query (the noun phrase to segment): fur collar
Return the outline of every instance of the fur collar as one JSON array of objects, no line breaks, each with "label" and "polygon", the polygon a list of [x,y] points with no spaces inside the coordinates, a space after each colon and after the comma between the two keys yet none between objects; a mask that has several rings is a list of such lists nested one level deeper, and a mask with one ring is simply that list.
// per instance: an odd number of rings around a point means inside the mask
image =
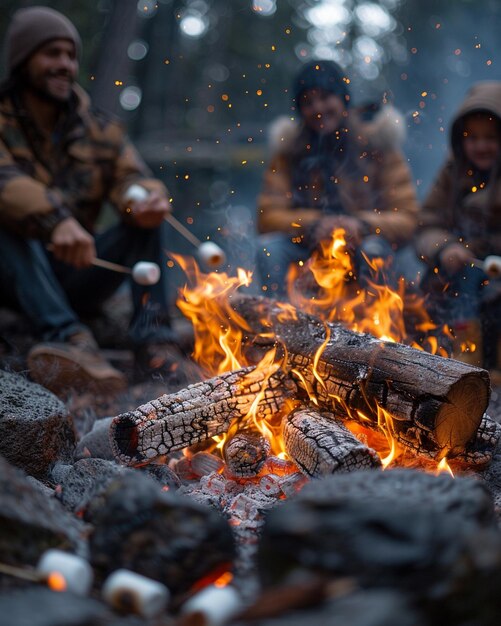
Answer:
[{"label": "fur collar", "polygon": [[[397,109],[390,105],[385,105],[376,114],[370,122],[361,122],[356,116],[352,126],[355,130],[358,141],[366,147],[376,150],[388,150],[395,149],[401,146],[405,139],[406,134],[405,121],[403,116]],[[268,132],[270,150],[274,154],[289,152],[301,130],[301,125],[287,116],[281,116],[271,123]]]}]

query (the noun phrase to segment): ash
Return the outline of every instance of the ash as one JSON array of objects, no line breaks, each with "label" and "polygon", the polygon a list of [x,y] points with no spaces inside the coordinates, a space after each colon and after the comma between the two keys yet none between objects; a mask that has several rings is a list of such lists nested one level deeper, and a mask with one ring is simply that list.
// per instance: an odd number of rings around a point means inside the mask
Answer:
[{"label": "ash", "polygon": [[[275,457],[269,457],[262,471],[257,476],[250,478],[240,478],[232,475],[226,465],[219,471],[213,471],[195,480],[185,480],[177,492],[187,496],[202,504],[211,506],[224,515],[228,520],[234,536],[237,553],[235,564],[235,583],[246,599],[251,599],[260,591],[256,567],[256,556],[259,540],[267,511],[299,492],[309,480],[300,472],[295,464]],[[284,475],[269,473],[272,468],[282,472],[290,471]]]}]

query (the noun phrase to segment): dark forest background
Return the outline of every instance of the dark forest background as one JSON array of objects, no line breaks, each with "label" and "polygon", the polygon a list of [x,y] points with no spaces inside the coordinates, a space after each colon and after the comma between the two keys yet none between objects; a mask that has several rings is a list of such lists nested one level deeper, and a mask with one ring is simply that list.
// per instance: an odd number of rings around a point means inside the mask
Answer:
[{"label": "dark forest background", "polygon": [[[289,90],[292,78],[304,60],[320,57],[333,58],[346,67],[355,106],[390,99],[405,116],[407,131],[405,149],[421,198],[426,191],[447,151],[448,122],[469,86],[476,81],[500,79],[498,50],[500,45],[495,25],[501,23],[501,3],[497,0],[247,0],[59,0],[46,2],[0,0],[0,38],[4,34],[10,16],[18,8],[42,3],[66,13],[78,27],[84,43],[80,80],[98,105],[120,115],[149,165],[170,187],[176,212],[200,237],[221,235],[238,255],[253,233],[255,201],[267,155],[267,127],[278,115],[294,115]],[[173,234],[172,246],[182,245]]]}]

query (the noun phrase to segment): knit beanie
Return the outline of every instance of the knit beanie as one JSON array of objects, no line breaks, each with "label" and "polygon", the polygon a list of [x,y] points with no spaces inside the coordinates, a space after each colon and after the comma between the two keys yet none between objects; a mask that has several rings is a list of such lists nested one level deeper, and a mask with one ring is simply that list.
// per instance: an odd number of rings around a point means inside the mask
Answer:
[{"label": "knit beanie", "polygon": [[81,52],[81,40],[78,32],[72,22],[60,12],[45,6],[35,6],[15,11],[5,36],[4,51],[7,72],[9,76],[43,44],[54,39],[66,39],[73,42],[78,56]]},{"label": "knit beanie", "polygon": [[321,89],[340,97],[347,108],[349,106],[350,98],[348,86],[343,69],[336,62],[325,60],[309,62],[302,67],[295,79],[293,86],[293,94],[297,105],[300,110],[300,97],[304,91],[314,89]]}]

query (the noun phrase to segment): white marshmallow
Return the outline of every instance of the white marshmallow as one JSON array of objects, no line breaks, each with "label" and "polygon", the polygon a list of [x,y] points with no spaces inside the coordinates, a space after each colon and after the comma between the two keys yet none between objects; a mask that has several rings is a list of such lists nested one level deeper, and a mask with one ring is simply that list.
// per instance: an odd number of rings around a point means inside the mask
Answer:
[{"label": "white marshmallow", "polygon": [[218,245],[211,241],[207,241],[200,244],[197,251],[198,256],[201,261],[207,265],[207,267],[216,269],[224,264],[226,260],[226,256],[223,250]]},{"label": "white marshmallow", "polygon": [[491,278],[496,278],[501,276],[501,256],[491,255],[486,257],[483,263],[484,270]]},{"label": "white marshmallow", "polygon": [[226,623],[234,617],[243,607],[243,601],[240,595],[233,586],[217,587],[214,585],[210,585],[189,599],[181,608],[181,614],[186,615],[196,613],[200,613],[205,617],[205,626],[220,626]]},{"label": "white marshmallow", "polygon": [[93,571],[88,561],[76,555],[56,549],[50,549],[43,553],[38,563],[36,570],[41,576],[48,579],[50,574],[58,574],[63,577],[66,586],[65,590],[81,596],[86,596],[89,592],[93,582]]},{"label": "white marshmallow", "polygon": [[160,279],[161,274],[160,267],[156,264],[151,262],[141,261],[132,266],[132,279],[138,284],[146,286],[156,284]]},{"label": "white marshmallow", "polygon": [[106,580],[103,585],[102,594],[106,602],[115,609],[122,610],[126,609],[147,618],[155,617],[165,610],[170,597],[170,593],[167,587],[159,582],[125,569],[120,569],[113,572]]},{"label": "white marshmallow", "polygon": [[132,184],[127,190],[125,194],[125,200],[129,201],[133,201],[140,202],[145,200],[149,196],[149,192],[143,187],[137,184]]}]

